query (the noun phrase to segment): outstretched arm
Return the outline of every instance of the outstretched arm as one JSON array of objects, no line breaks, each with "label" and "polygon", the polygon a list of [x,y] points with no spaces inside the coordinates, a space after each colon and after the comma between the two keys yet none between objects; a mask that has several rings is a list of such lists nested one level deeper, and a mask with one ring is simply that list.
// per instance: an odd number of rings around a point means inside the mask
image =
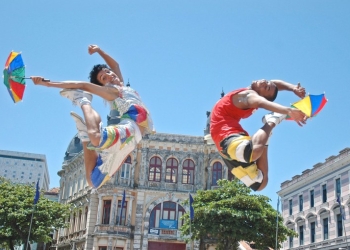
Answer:
[{"label": "outstretched arm", "polygon": [[305,97],[305,88],[300,86],[300,82],[298,85],[291,84],[287,82],[280,80],[269,80],[272,82],[277,86],[278,91],[285,90],[294,92],[298,97],[303,98]]},{"label": "outstretched arm", "polygon": [[83,90],[99,96],[104,99],[108,101],[110,101],[114,100],[118,97],[119,93],[117,89],[112,87],[106,86],[99,86],[88,82],[80,81],[72,81],[50,82],[45,82],[43,77],[39,76],[31,76],[32,81],[36,85],[42,85],[42,86],[59,88],[78,89]]},{"label": "outstretched arm", "polygon": [[266,99],[254,93],[250,93],[247,97],[247,107],[252,108],[263,108],[267,110],[283,114],[287,114],[288,115],[294,120],[298,123],[299,126],[302,126],[302,124],[306,124],[306,121],[307,117],[304,113],[297,109],[289,107],[283,106],[279,104],[269,101]]},{"label": "outstretched arm", "polygon": [[88,52],[90,55],[95,53],[96,52],[103,58],[106,63],[111,69],[114,73],[116,73],[121,82],[124,82],[119,65],[117,61],[116,61],[99,47],[98,45],[89,45],[88,50]]}]

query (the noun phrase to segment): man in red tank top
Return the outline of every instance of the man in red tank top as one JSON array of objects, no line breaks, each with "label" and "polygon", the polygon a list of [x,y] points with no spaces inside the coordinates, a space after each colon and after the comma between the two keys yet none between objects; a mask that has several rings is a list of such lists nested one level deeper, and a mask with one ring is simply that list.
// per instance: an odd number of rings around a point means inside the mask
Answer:
[{"label": "man in red tank top", "polygon": [[[266,187],[268,180],[268,171],[267,148],[269,137],[273,128],[283,120],[288,115],[301,126],[306,123],[306,115],[297,109],[280,105],[273,102],[277,96],[278,91],[283,90],[291,91],[301,98],[305,97],[305,89],[299,85],[295,85],[279,80],[258,80],[252,82],[249,87],[236,90],[229,93],[220,99],[215,105],[211,113],[210,124],[210,134],[222,157],[224,162],[234,175],[246,185],[255,191],[260,191]],[[272,112],[263,117],[264,125],[252,137],[245,131],[240,124],[240,120],[250,117],[257,108],[263,108]]]}]

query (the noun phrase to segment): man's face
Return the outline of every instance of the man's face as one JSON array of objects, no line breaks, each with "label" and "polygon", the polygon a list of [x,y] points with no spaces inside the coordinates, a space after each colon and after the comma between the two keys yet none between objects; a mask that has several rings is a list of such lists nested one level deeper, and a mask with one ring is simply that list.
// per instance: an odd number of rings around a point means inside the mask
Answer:
[{"label": "man's face", "polygon": [[98,80],[103,86],[109,83],[113,84],[120,85],[120,80],[118,76],[112,71],[106,68],[105,68],[101,70],[100,71],[97,75],[97,78]]},{"label": "man's face", "polygon": [[257,92],[260,96],[264,97],[269,100],[272,99],[275,94],[276,88],[277,88],[275,84],[268,81],[264,79],[260,80],[253,81],[251,85],[253,90]]}]

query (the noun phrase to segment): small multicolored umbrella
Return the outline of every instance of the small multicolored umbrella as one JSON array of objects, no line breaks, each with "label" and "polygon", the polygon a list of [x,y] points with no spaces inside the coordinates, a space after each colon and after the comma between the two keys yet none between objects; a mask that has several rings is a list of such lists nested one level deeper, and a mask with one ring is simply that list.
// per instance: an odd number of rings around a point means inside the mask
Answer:
[{"label": "small multicolored umbrella", "polygon": [[17,52],[11,52],[5,64],[5,68],[3,72],[4,78],[4,83],[7,88],[9,93],[11,97],[15,103],[21,101],[23,98],[23,96],[25,88],[25,67],[22,58],[21,54]]},{"label": "small multicolored umbrella", "polygon": [[318,95],[309,95],[302,99],[292,104],[292,107],[296,108],[300,110],[307,116],[310,118],[316,116],[323,108],[328,101],[325,96],[325,94],[322,94]]}]

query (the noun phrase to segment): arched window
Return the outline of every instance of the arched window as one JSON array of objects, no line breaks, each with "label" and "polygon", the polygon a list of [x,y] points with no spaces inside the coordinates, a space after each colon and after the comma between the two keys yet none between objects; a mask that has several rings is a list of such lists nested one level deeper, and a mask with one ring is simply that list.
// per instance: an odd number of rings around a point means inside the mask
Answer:
[{"label": "arched window", "polygon": [[212,167],[212,186],[216,186],[217,185],[217,181],[220,179],[222,179],[222,164],[219,162],[215,162]]},{"label": "arched window", "polygon": [[150,215],[149,224],[150,229],[157,228],[178,229],[183,225],[183,221],[181,218],[184,213],[185,213],[185,209],[179,204],[174,202],[169,201],[165,201],[167,202],[160,203],[156,206],[153,209]]},{"label": "arched window", "polygon": [[159,182],[161,179],[161,165],[162,163],[160,158],[158,157],[152,157],[150,161],[149,174],[149,181],[155,181]]},{"label": "arched window", "polygon": [[160,227],[159,226],[159,221],[161,217],[160,218],[161,209],[161,205],[163,204],[159,203],[156,207],[154,207],[150,215],[150,219],[149,224],[150,228]]},{"label": "arched window", "polygon": [[163,214],[162,218],[166,220],[175,220],[176,218],[176,205],[178,205],[174,202],[164,202],[163,205]]},{"label": "arched window", "polygon": [[182,183],[185,184],[194,184],[194,174],[195,166],[193,161],[189,159],[186,159],[183,164],[182,179]]},{"label": "arched window", "polygon": [[125,179],[129,179],[130,177],[131,162],[131,158],[130,155],[129,155],[122,165],[121,178]]},{"label": "arched window", "polygon": [[166,182],[175,183],[177,182],[178,164],[178,161],[174,158],[171,158],[167,160],[166,165],[166,178],[165,180]]}]

